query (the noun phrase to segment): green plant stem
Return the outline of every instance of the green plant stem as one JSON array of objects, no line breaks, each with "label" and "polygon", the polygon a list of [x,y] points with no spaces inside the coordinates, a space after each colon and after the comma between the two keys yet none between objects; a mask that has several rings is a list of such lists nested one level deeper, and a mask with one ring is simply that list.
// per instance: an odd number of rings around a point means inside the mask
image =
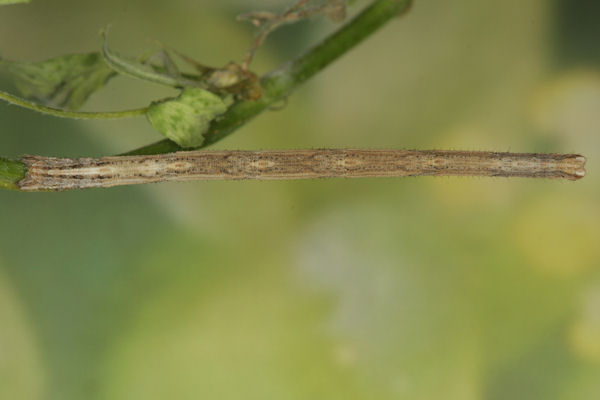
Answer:
[{"label": "green plant stem", "polygon": [[[199,149],[210,145],[224,138],[259,114],[285,98],[295,89],[304,82],[327,66],[381,27],[387,22],[407,10],[412,0],[376,0],[351,21],[308,52],[264,76],[261,81],[263,89],[263,97],[257,101],[241,101],[235,104],[220,118],[213,122],[209,130],[205,135],[205,140],[202,145],[192,149]],[[144,155],[166,153],[184,150],[173,141],[165,139],[129,152],[123,155]]]},{"label": "green plant stem", "polygon": [[41,105],[37,103],[26,100],[3,91],[0,91],[0,99],[5,100],[6,102],[46,114],[58,117],[74,119],[114,119],[134,117],[144,115],[146,111],[146,108],[109,112],[82,112],[66,110]]},{"label": "green plant stem", "polygon": [[19,161],[10,160],[6,159],[0,157],[0,188],[5,189],[11,189],[18,190],[17,182],[24,178],[26,173],[26,166]]}]

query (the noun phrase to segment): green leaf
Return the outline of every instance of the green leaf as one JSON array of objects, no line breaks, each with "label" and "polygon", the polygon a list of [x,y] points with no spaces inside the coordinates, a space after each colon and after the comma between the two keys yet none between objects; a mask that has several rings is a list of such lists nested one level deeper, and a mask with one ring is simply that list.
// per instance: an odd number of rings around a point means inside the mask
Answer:
[{"label": "green leaf", "polygon": [[0,5],[7,5],[21,3],[27,3],[31,1],[29,0],[0,0]]},{"label": "green leaf", "polygon": [[109,49],[106,38],[107,34],[107,29],[101,33],[104,40],[102,50],[102,55],[105,61],[115,72],[132,77],[156,83],[174,87],[198,86],[197,82],[187,79],[180,74],[176,74],[162,73],[150,64],[139,61],[131,57],[124,56]]},{"label": "green leaf", "polygon": [[90,53],[88,54],[76,54],[66,55],[38,62],[25,62],[4,60],[0,59],[0,68],[8,72],[14,79],[18,88],[24,96],[38,101],[42,104],[69,109],[77,109],[82,106],[92,93],[102,88],[110,78],[117,74],[104,63],[100,53]]},{"label": "green leaf", "polygon": [[182,147],[199,147],[204,141],[204,136],[213,120],[225,112],[232,103],[232,95],[223,98],[207,90],[199,88],[185,88],[177,98],[168,99],[153,103],[149,106],[146,114],[149,121],[159,132]]}]

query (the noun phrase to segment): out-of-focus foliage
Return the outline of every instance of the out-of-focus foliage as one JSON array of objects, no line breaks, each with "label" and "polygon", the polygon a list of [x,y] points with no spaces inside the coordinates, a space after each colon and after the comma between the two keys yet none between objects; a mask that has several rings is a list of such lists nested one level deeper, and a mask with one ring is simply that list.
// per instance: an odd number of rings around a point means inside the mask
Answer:
[{"label": "out-of-focus foliage", "polygon": [[[232,149],[312,147],[438,148],[513,151],[581,152],[588,157],[588,176],[577,183],[496,179],[404,179],[273,182],[208,182],[40,195],[0,192],[0,220],[5,228],[0,237],[0,398],[18,399],[294,399],[527,399],[594,400],[600,398],[600,249],[600,195],[597,162],[600,156],[600,76],[598,58],[580,41],[594,41],[580,16],[590,1],[430,2],[416,0],[410,14],[392,23],[292,95],[285,110],[264,114],[217,146]],[[210,66],[241,60],[252,40],[250,28],[234,21],[235,15],[253,10],[280,9],[280,1],[172,1],[84,2],[54,0],[0,10],[0,50],[7,59],[40,59],[98,48],[97,30],[113,21],[112,43],[130,54],[139,54],[149,39],[160,39]],[[118,153],[154,140],[155,134],[144,120],[79,122],[55,119],[0,104],[2,154],[15,157],[23,153],[76,156]],[[313,43],[336,26],[324,19],[277,30],[257,55],[253,68],[263,73]],[[117,78],[90,99],[89,109],[118,109],[145,105],[146,99],[177,95],[158,86]]]},{"label": "out-of-focus foliage", "polygon": [[0,0],[0,5],[7,5],[21,3],[26,3],[30,1],[31,0]]}]

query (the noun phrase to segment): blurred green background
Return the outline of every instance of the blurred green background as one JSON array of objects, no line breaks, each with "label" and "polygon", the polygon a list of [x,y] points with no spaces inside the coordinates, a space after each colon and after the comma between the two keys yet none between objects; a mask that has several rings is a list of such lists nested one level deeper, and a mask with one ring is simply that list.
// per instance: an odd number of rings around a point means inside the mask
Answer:
[{"label": "blurred green background", "polygon": [[[398,399],[600,399],[600,191],[597,162],[600,157],[600,3],[594,0],[416,1],[410,14],[394,21],[293,94],[285,110],[266,113],[214,147],[230,149],[269,149],[315,147],[428,148],[537,152],[577,152],[588,156],[588,177],[578,182],[461,178],[375,179],[278,182],[197,182],[59,193],[30,194],[0,191],[0,399]],[[0,8],[0,54],[8,59],[39,60],[62,54],[98,50],[100,28],[112,22],[111,45],[122,53],[141,54],[157,38],[211,66],[240,60],[252,37],[252,27],[235,21],[235,15],[252,10],[280,10],[291,1],[108,0],[100,2],[68,0],[35,0],[30,4]],[[98,156],[122,152],[161,139],[143,118],[123,121],[64,121],[0,103],[0,155]],[[316,20],[283,29],[270,38],[256,60],[255,69],[262,74],[315,43],[335,27],[328,21]],[[173,93],[157,86],[119,77],[91,99],[85,110],[112,110],[139,106]],[[0,79],[2,89],[15,90],[10,81]]]}]

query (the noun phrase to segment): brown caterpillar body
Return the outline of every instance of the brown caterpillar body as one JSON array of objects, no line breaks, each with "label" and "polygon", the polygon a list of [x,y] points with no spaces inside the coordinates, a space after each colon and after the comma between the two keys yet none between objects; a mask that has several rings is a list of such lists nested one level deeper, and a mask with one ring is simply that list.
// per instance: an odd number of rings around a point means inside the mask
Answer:
[{"label": "brown caterpillar body", "polygon": [[577,180],[585,176],[585,157],[575,154],[551,154],[450,151],[371,150],[349,149],[316,149],[308,150],[220,151],[194,151],[155,155],[68,159],[33,156],[26,156],[21,159],[28,167],[26,177],[17,184],[23,191],[53,191],[169,181],[252,179],[258,180],[291,179],[381,177],[426,176],[490,176],[540,178]]}]

